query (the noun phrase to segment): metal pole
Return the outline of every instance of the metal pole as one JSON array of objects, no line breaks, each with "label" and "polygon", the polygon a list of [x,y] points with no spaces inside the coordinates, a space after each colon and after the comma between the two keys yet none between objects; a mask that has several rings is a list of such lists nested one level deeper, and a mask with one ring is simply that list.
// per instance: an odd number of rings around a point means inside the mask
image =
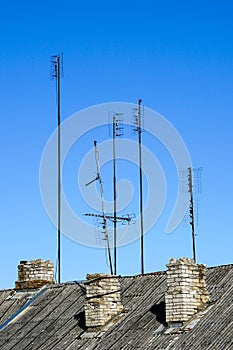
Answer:
[{"label": "metal pole", "polygon": [[141,141],[141,132],[142,134],[141,127],[141,104],[142,100],[140,99],[139,98],[138,105],[138,132],[139,152],[139,164],[140,170],[139,168],[140,184],[140,215],[141,235],[141,273],[144,274],[144,245],[143,218],[143,196],[142,177],[142,160]]},{"label": "metal pole", "polygon": [[57,158],[58,168],[58,184],[57,182],[58,190],[58,210],[57,225],[58,229],[57,233],[58,237],[58,252],[57,250],[58,257],[57,255],[58,263],[58,283],[60,283],[61,279],[61,233],[60,229],[61,223],[61,179],[60,158],[60,153],[61,149],[60,144],[61,146],[60,137],[60,56],[57,56],[57,112],[58,132],[57,152],[58,160]]},{"label": "metal pole", "polygon": [[60,157],[61,151],[61,147],[60,132],[61,134],[60,125],[60,91],[61,69],[61,55],[52,55],[51,58],[51,77],[56,79],[56,85],[57,119],[57,282],[60,283],[61,279],[61,232],[60,228],[61,224],[61,165]]},{"label": "metal pole", "polygon": [[117,272],[117,251],[116,253],[117,247],[117,237],[116,227],[117,223],[116,212],[117,211],[116,204],[116,195],[117,197],[116,190],[116,118],[114,115],[113,120],[113,178],[114,196],[114,217],[113,221],[114,225],[114,273],[116,276]]}]

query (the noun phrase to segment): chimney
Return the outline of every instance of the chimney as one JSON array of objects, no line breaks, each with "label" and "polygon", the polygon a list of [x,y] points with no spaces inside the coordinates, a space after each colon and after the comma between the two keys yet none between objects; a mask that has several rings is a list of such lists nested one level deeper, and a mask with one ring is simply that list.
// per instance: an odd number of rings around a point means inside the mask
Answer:
[{"label": "chimney", "polygon": [[206,286],[206,266],[202,264],[195,264],[193,260],[194,259],[182,258],[176,260],[172,258],[167,265],[167,287],[165,295],[166,313],[166,321],[168,325],[177,324],[181,325],[187,321],[209,301],[209,295]]},{"label": "chimney", "polygon": [[100,273],[96,274],[87,274],[86,279],[86,296],[84,304],[85,310],[85,319],[86,327],[90,330],[98,330],[114,317],[123,311],[123,307],[121,302],[120,289],[120,284],[116,276]]},{"label": "chimney", "polygon": [[20,261],[20,264],[18,266],[18,281],[15,282],[15,290],[30,289],[38,289],[47,284],[51,284],[55,283],[54,280],[54,268],[53,263],[49,260],[35,259],[37,260],[25,261]]}]

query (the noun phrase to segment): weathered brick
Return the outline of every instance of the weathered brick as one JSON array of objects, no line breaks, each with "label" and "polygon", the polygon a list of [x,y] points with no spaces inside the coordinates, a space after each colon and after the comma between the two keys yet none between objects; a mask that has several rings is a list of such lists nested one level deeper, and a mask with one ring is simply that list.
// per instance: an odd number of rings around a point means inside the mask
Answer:
[{"label": "weathered brick", "polygon": [[174,322],[185,322],[201,308],[205,303],[209,301],[209,295],[206,286],[205,278],[206,274],[206,267],[202,264],[200,265],[194,264],[193,259],[181,258],[177,260],[171,259],[168,265],[167,275],[167,288],[165,296],[166,310],[166,320],[168,324]]},{"label": "weathered brick", "polygon": [[18,266],[18,279],[15,283],[15,289],[37,289],[41,287],[46,284],[54,284],[54,268],[52,262],[49,260],[44,261],[40,259],[29,261],[20,261],[20,264]]},{"label": "weathered brick", "polygon": [[85,312],[85,318],[86,326],[91,329],[96,327],[100,327],[104,325],[116,315],[123,311],[123,307],[120,298],[120,285],[117,277],[105,274],[101,274],[97,274],[87,275],[86,289],[86,297],[84,302]]}]

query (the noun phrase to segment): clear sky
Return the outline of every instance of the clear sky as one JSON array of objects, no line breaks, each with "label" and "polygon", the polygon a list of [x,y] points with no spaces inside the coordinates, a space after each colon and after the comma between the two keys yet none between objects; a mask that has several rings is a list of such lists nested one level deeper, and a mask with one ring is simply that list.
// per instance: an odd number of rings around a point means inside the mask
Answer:
[{"label": "clear sky", "polygon": [[[233,140],[232,134],[233,98],[233,4],[229,1],[139,1],[23,1],[1,1],[0,20],[1,45],[0,58],[1,133],[0,138],[1,171],[0,194],[0,230],[1,234],[0,271],[0,288],[13,287],[17,276],[17,266],[20,260],[28,260],[37,258],[50,259],[56,264],[56,228],[49,219],[42,202],[39,184],[39,171],[42,154],[49,137],[56,128],[56,113],[55,82],[50,80],[50,56],[62,52],[64,56],[64,75],[61,88],[62,101],[61,112],[63,121],[82,109],[98,104],[113,102],[137,103],[140,97],[145,106],[158,112],[171,123],[185,142],[195,168],[203,167],[202,176],[202,192],[199,197],[197,236],[197,260],[210,266],[232,263],[233,238],[231,221],[233,192],[232,178],[233,166],[232,158]],[[175,200],[173,184],[177,184],[177,175],[170,155],[158,140],[154,140],[145,132],[143,136],[143,142],[159,161],[164,172],[167,183],[167,196],[164,211],[158,221],[145,236],[145,272],[163,270],[170,257],[192,256],[190,227],[183,222],[172,234],[166,234],[166,225]],[[62,281],[85,279],[85,273],[98,272],[108,272],[104,250],[79,244],[63,235],[62,240]],[[110,139],[108,127],[96,130],[78,141],[68,154],[64,171],[64,187],[69,203],[80,216],[84,210],[83,203],[77,184],[77,173],[80,161],[93,147],[94,136],[99,143]],[[140,259],[139,240],[118,249],[118,272],[123,275],[140,273]],[[134,198],[128,209],[138,214],[137,181],[137,168],[129,170],[127,161],[121,160],[118,164],[118,180],[127,178],[135,189]],[[107,201],[112,199],[112,162],[103,166],[102,173]],[[93,170],[87,174],[87,181],[95,176],[95,165],[93,156]],[[126,126],[127,138],[134,139]],[[145,127],[147,122],[145,113]]]}]

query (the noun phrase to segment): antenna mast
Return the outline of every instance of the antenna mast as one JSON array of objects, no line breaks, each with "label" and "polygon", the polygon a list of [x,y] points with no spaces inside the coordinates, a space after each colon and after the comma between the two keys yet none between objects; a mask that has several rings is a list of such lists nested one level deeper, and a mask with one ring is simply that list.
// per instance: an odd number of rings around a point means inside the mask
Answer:
[{"label": "antenna mast", "polygon": [[122,132],[123,128],[124,127],[120,126],[122,121],[116,118],[120,115],[123,115],[120,113],[115,113],[113,117],[113,180],[114,200],[114,217],[113,221],[114,225],[114,273],[116,276],[117,272],[117,209],[116,202],[117,198],[116,183],[116,137],[118,136],[122,136]]},{"label": "antenna mast", "polygon": [[61,69],[61,59],[62,55],[58,54],[60,55],[55,55],[51,56],[51,77],[56,79],[56,86],[57,108],[57,127],[58,131],[57,135],[57,195],[57,250],[57,263],[58,279],[58,283],[62,282],[61,281],[61,229],[60,231],[61,223],[61,168],[60,163],[61,163],[60,159],[61,159],[60,155],[61,151],[60,132],[60,120],[61,122],[60,113],[60,91]]},{"label": "antenna mast", "polygon": [[194,209],[193,192],[193,185],[192,172],[192,168],[190,167],[186,170],[188,170],[188,182],[190,197],[190,205],[189,209],[190,217],[190,223],[192,231],[192,240],[193,258],[195,264],[196,262],[196,254],[195,237],[195,230],[194,213]]},{"label": "antenna mast", "polygon": [[139,157],[139,194],[140,200],[139,198],[140,205],[139,203],[140,217],[140,232],[141,252],[141,274],[144,274],[144,239],[143,218],[143,198],[142,171],[142,157],[141,136],[142,132],[141,127],[141,116],[142,118],[141,111],[141,105],[142,101],[140,98],[138,101],[138,106],[137,108],[133,108],[133,119],[134,119],[133,123],[134,125],[133,130],[138,133],[138,137]]},{"label": "antenna mast", "polygon": [[142,134],[141,127],[141,104],[142,100],[140,99],[139,99],[138,104],[138,131],[139,151],[139,164],[140,170],[139,168],[140,174],[140,212],[141,232],[141,273],[144,274],[144,239],[143,220],[143,197],[142,178],[142,160],[141,141],[141,132]]},{"label": "antenna mast", "polygon": [[101,199],[102,210],[103,222],[103,228],[106,241],[107,245],[108,254],[110,267],[110,271],[113,276],[113,270],[112,263],[110,246],[108,233],[107,228],[107,220],[105,212],[104,203],[104,198],[102,182],[100,171],[99,159],[99,155],[96,141],[94,141],[95,154],[97,170],[97,176],[95,180],[99,180],[100,189]]},{"label": "antenna mast", "polygon": [[142,157],[141,136],[142,132],[141,127],[141,116],[142,118],[141,111],[141,105],[142,101],[140,98],[138,101],[138,107],[133,110],[137,112],[134,115],[134,120],[135,130],[138,134],[138,138],[139,156],[139,179],[140,205],[139,204],[140,210],[140,227],[141,247],[141,273],[144,274],[144,238],[143,217],[143,187],[142,180],[143,182],[142,175]]}]

